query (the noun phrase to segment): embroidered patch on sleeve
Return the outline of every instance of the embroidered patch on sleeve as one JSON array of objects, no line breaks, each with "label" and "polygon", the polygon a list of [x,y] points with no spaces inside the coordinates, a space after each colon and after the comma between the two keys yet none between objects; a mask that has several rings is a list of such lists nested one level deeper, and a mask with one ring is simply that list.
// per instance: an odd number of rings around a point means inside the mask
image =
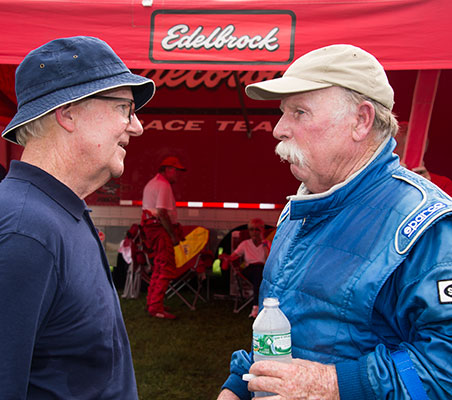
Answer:
[{"label": "embroidered patch on sleeve", "polygon": [[396,250],[399,254],[404,254],[410,249],[426,229],[445,214],[452,214],[452,206],[442,202],[435,201],[429,204],[424,204],[422,208],[418,207],[408,216],[406,218],[397,229],[395,240]]},{"label": "embroidered patch on sleeve", "polygon": [[452,279],[450,280],[437,281],[438,289],[438,294],[440,303],[444,304],[447,303],[452,303]]},{"label": "embroidered patch on sleeve", "polygon": [[424,209],[418,213],[409,221],[406,224],[402,229],[402,233],[408,238],[411,238],[412,235],[416,233],[417,230],[421,228],[423,224],[429,220],[434,215],[440,210],[446,207],[445,203],[438,202]]}]

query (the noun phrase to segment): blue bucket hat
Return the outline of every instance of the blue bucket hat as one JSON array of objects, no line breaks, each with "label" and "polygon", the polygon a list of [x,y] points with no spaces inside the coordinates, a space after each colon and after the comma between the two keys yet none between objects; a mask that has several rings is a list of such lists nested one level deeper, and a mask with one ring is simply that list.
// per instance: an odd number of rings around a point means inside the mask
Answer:
[{"label": "blue bucket hat", "polygon": [[16,94],[18,105],[17,113],[2,133],[2,137],[17,144],[16,135],[16,128],[40,117],[63,105],[82,99],[103,91],[126,86],[130,86],[133,94],[136,110],[140,109],[153,97],[155,90],[155,85],[152,80],[132,73],[106,42],[94,37],[79,36],[53,40],[30,52],[16,69]]}]

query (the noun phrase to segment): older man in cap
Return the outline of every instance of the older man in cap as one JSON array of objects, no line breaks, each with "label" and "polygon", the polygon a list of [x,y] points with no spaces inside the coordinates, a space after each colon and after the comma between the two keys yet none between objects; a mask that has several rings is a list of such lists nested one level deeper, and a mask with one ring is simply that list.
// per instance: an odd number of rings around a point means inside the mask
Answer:
[{"label": "older man in cap", "polygon": [[[294,62],[281,78],[249,85],[245,91],[254,99],[280,99],[282,114],[273,134],[278,140],[277,153],[290,163],[291,172],[303,183],[281,214],[260,290],[260,301],[266,297],[276,297],[292,326],[292,363],[283,364],[275,361],[262,361],[251,364],[251,356],[242,350],[233,354],[230,375],[223,387],[219,399],[250,399],[249,391],[276,393],[271,399],[446,399],[452,390],[449,355],[452,351],[452,199],[430,182],[400,166],[398,157],[393,153],[397,123],[392,113],[393,92],[382,67],[375,57],[361,49],[350,45],[333,45],[309,52]],[[249,372],[251,376],[248,386],[241,375]]]},{"label": "older man in cap", "polygon": [[142,135],[143,127],[134,113],[152,98],[156,87],[151,80],[131,73],[121,60],[105,42],[93,37],[73,37],[54,40],[30,52],[16,70],[17,113],[1,135],[6,139],[24,146],[21,161],[12,161],[8,174],[0,185],[0,309],[0,352],[2,360],[0,370],[0,399],[138,399],[130,348],[116,292],[113,285],[108,262],[96,229],[90,217],[84,198],[111,179],[120,176],[124,168],[125,149],[131,137]]},{"label": "older man in cap", "polygon": [[181,226],[177,222],[177,216],[176,203],[171,185],[177,182],[180,171],[187,171],[176,156],[168,156],[160,164],[159,171],[146,185],[143,192],[142,212],[142,224],[146,239],[145,244],[153,255],[153,270],[148,288],[147,303],[147,309],[149,314],[154,317],[166,319],[175,319],[177,316],[164,309],[164,297],[170,281],[177,276],[174,248],[183,238]]}]

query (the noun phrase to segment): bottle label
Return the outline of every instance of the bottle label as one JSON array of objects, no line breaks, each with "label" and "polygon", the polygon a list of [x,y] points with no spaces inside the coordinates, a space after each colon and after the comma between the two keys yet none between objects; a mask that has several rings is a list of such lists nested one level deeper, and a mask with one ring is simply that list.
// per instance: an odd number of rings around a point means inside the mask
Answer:
[{"label": "bottle label", "polygon": [[291,355],[291,336],[290,332],[283,334],[263,334],[253,333],[253,352],[263,356],[272,356]]}]

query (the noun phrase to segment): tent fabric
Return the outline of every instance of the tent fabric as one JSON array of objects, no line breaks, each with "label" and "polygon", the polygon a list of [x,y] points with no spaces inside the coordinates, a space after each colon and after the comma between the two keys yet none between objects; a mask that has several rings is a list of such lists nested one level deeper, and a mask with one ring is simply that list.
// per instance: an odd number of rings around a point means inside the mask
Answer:
[{"label": "tent fabric", "polygon": [[[452,3],[448,0],[300,0],[265,2],[255,0],[239,1],[213,0],[209,2],[194,0],[188,3],[183,0],[99,0],[95,1],[81,0],[68,2],[45,0],[0,0],[0,11],[2,18],[2,48],[0,52],[0,64],[17,65],[30,50],[58,36],[93,35],[107,41],[130,68],[176,68],[193,69],[282,70],[295,58],[313,49],[334,43],[351,43],[372,52],[387,69],[452,69],[452,36],[450,28],[450,16],[452,12]],[[218,26],[225,28],[227,24],[231,24],[237,37],[265,35],[270,32],[272,27],[278,30],[274,35],[275,41],[265,48],[238,48],[230,43],[219,48],[201,44],[199,36],[208,36]],[[194,35],[197,28],[202,24],[204,30],[198,35],[198,47],[193,43],[191,48],[172,47],[177,40],[167,40],[169,49],[164,52],[162,41],[168,34],[170,28],[185,23],[190,30],[184,36]],[[239,61],[245,52],[248,59]],[[275,44],[279,45],[278,50],[270,47]],[[284,53],[280,58],[279,51]]]}]

